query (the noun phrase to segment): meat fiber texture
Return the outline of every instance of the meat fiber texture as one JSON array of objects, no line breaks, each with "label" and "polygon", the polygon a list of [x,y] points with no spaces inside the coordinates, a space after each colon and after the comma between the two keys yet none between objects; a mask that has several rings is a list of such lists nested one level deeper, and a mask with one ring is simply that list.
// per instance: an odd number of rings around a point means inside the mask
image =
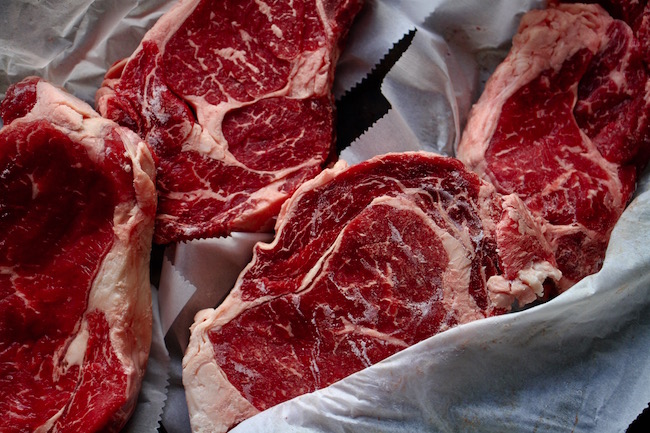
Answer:
[{"label": "meat fiber texture", "polygon": [[38,78],[29,78],[10,88],[0,107],[4,125],[0,132],[0,283],[2,294],[0,302],[0,429],[4,432],[41,431],[45,432],[94,431],[116,432],[122,428],[135,407],[151,344],[152,320],[149,263],[156,202],[153,159],[146,144],[133,132],[99,116],[89,105]]},{"label": "meat fiber texture", "polygon": [[602,265],[611,231],[634,192],[640,169],[646,165],[650,150],[650,83],[639,44],[632,30],[624,22],[612,19],[600,6],[572,4],[531,12],[524,16],[509,55],[490,78],[480,99],[473,107],[456,155],[472,169],[494,184],[502,194],[517,193],[534,214],[545,219],[545,233],[554,250],[563,278],[558,290],[565,290],[584,277],[598,271]]},{"label": "meat fiber texture", "polygon": [[97,109],[103,115],[138,132],[154,149],[158,171],[157,186],[159,197],[154,241],[161,244],[199,238],[226,236],[234,231],[269,231],[281,205],[301,183],[317,174],[333,156],[334,132],[334,107],[331,93],[334,71],[342,40],[361,5],[360,0],[273,2],[251,2],[212,0],[182,0],[158,20],[131,57],[117,63],[107,72],[103,86],[96,94]]},{"label": "meat fiber texture", "polygon": [[545,279],[561,278],[540,228],[515,195],[503,196],[495,192],[493,186],[467,170],[458,160],[427,153],[402,153],[384,155],[349,168],[343,162],[301,186],[281,210],[273,242],[256,244],[253,259],[243,272],[229,295],[219,307],[198,312],[183,363],[183,378],[193,431],[222,432],[248,417],[284,401],[327,386],[424,339],[455,326],[508,311],[516,300],[522,306],[542,296]]}]

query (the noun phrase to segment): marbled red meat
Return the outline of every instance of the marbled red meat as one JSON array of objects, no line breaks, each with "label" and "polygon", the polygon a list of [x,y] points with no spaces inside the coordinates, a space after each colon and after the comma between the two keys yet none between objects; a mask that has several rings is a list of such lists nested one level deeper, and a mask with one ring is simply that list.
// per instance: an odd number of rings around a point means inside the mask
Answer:
[{"label": "marbled red meat", "polygon": [[612,229],[633,193],[640,168],[646,165],[650,143],[650,82],[644,66],[639,44],[632,31],[624,22],[612,19],[600,6],[571,4],[530,12],[524,16],[509,55],[490,78],[481,97],[473,108],[458,149],[458,157],[472,169],[494,184],[500,193],[517,193],[534,214],[544,219],[545,233],[555,252],[557,263],[564,276],[558,288],[563,291],[582,278],[600,269]]},{"label": "marbled red meat", "polygon": [[334,142],[332,82],[335,65],[343,38],[361,6],[361,0],[342,0],[323,2],[319,0],[275,1],[188,0],[180,2],[157,22],[131,57],[115,64],[107,73],[103,86],[96,95],[97,108],[101,114],[136,131],[151,144],[157,160],[159,201],[154,241],[159,243],[227,235],[233,231],[257,231],[270,229],[283,201],[304,181],[316,175],[332,159]]},{"label": "marbled red meat", "polygon": [[252,262],[244,269],[231,293],[216,310],[209,309],[198,313],[184,360],[183,378],[194,431],[223,431],[251,415],[296,396],[320,389],[426,338],[457,325],[508,311],[514,301],[522,305],[537,299],[547,278],[558,280],[561,276],[539,226],[516,195],[502,196],[491,185],[469,171],[457,160],[425,153],[388,154],[348,168],[342,162],[301,186],[283,207],[276,226],[276,237],[272,243],[256,245]]},{"label": "marbled red meat", "polygon": [[156,203],[153,160],[147,146],[135,133],[99,116],[90,106],[37,78],[30,78],[11,87],[0,107],[0,114],[5,124],[0,131],[0,369],[0,429],[4,432],[42,431],[46,432],[95,431],[119,431],[134,409],[148,355],[151,338],[151,301],[148,266]]}]

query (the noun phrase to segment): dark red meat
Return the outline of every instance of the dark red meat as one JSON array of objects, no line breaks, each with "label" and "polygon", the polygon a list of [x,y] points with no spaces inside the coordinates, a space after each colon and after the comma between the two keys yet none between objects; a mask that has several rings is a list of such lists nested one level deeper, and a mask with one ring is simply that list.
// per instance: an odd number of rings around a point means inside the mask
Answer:
[{"label": "dark red meat", "polygon": [[517,193],[534,213],[545,221],[545,231],[564,277],[559,290],[564,290],[582,278],[600,270],[611,231],[634,191],[639,170],[646,165],[650,146],[650,82],[644,66],[638,42],[632,31],[624,22],[615,20],[599,7],[592,5],[563,5],[552,9],[529,12],[522,20],[519,32],[514,38],[511,52],[489,81],[481,98],[473,108],[458,150],[458,157],[492,183],[504,194]]},{"label": "dark red meat", "polygon": [[133,410],[144,371],[151,337],[151,310],[148,280],[148,260],[155,209],[153,162],[147,148],[135,134],[101,117],[86,104],[38,79],[30,78],[10,88],[0,110],[5,125],[0,131],[0,370],[0,429],[4,432],[42,431],[119,431]]},{"label": "dark red meat", "polygon": [[334,144],[332,81],[341,42],[361,4],[360,0],[341,0],[323,3],[311,0],[258,2],[249,1],[196,0],[181,2],[160,19],[130,58],[118,63],[109,71],[96,99],[99,113],[137,132],[151,144],[157,159],[159,201],[155,241],[161,243],[204,237],[224,236],[233,231],[257,231],[270,229],[283,201],[304,181],[316,175],[331,158]]}]

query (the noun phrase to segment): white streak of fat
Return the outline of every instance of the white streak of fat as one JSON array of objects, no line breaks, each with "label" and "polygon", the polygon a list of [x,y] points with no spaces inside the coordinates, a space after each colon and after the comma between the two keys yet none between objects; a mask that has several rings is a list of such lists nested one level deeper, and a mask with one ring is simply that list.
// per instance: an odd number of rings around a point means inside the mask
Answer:
[{"label": "white streak of fat", "polygon": [[155,83],[156,77],[152,74],[148,74],[145,81],[145,88],[151,90],[151,96],[143,98],[142,105],[143,117],[148,118],[155,119],[162,124],[166,124],[169,120],[171,116],[167,111],[162,101],[162,95],[168,90],[166,86],[160,85]]},{"label": "white streak of fat", "polygon": [[350,340],[344,340],[348,335],[366,336],[370,339],[378,341],[382,341],[389,345],[406,348],[409,344],[400,339],[374,329],[354,324],[350,321],[341,316],[341,321],[343,325],[343,329],[337,332],[336,335],[340,337],[340,340],[348,341],[350,345],[354,343]]},{"label": "white streak of fat", "polygon": [[[339,287],[339,291],[350,301],[356,304],[359,304],[363,306],[363,318],[366,322],[371,323],[375,322],[380,313],[379,307],[365,298],[362,294],[362,287],[360,284],[356,284],[345,287]],[[377,268],[370,266],[364,261],[362,261],[365,267],[376,275],[378,279],[383,279],[383,276]],[[349,320],[354,321],[354,319],[349,315]],[[373,285],[378,284],[378,281],[374,281]]]},{"label": "white streak of fat", "polygon": [[[621,190],[621,184],[616,165],[606,160],[600,153],[590,139],[582,133],[583,143],[587,148],[586,153],[582,147],[575,149],[581,152],[582,157],[587,158],[600,168],[607,172],[608,176],[606,180],[592,178],[592,180],[600,186],[602,190],[610,194],[614,198],[615,202],[621,200],[620,194],[612,194],[612,192]],[[568,189],[563,185],[567,184],[578,171],[575,169],[574,164],[556,155],[555,160],[561,168],[560,173],[553,181],[545,185],[540,195],[545,196],[550,195],[558,191],[562,191]],[[587,198],[593,198],[600,190],[592,188],[586,192]]]},{"label": "white streak of fat", "polygon": [[311,322],[314,332],[317,334],[314,345],[311,352],[309,368],[312,374],[312,376],[317,387],[320,387],[321,380],[320,375],[320,371],[317,360],[320,359],[321,345],[322,340],[320,331],[317,321],[316,323],[315,315],[312,316]]},{"label": "white streak of fat", "polygon": [[38,184],[35,180],[33,174],[29,174],[27,175],[29,179],[31,184],[31,188],[32,192],[31,197],[32,200],[36,199],[40,191],[39,188]]},{"label": "white streak of fat", "polygon": [[249,368],[242,364],[234,361],[231,361],[232,366],[235,371],[248,377],[252,379],[260,378],[261,374],[258,372],[254,370]]},{"label": "white streak of fat", "polygon": [[331,40],[333,36],[333,31],[330,26],[330,22],[328,18],[328,14],[325,6],[323,0],[317,0],[316,3],[316,9],[319,15],[321,23],[327,35],[328,40]]},{"label": "white streak of fat", "polygon": [[310,361],[309,368],[313,378],[316,388],[320,388],[321,386],[321,382],[320,369],[317,362],[317,355],[315,355],[310,357]]},{"label": "white streak of fat", "polygon": [[274,18],[273,13],[270,6],[268,4],[261,0],[255,0],[255,4],[257,4],[259,11],[267,18],[269,22],[272,22]]},{"label": "white streak of fat", "polygon": [[89,336],[89,332],[87,326],[82,326],[82,327],[74,338],[69,344],[64,357],[64,363],[65,367],[64,371],[67,371],[72,365],[82,366],[87,348]]},{"label": "white streak of fat", "polygon": [[14,278],[18,278],[18,274],[16,272],[15,266],[0,266],[0,275],[10,275],[13,282]]},{"label": "white streak of fat", "polygon": [[[40,314],[40,312],[33,307],[31,302],[25,295],[22,291],[16,288],[13,292],[13,295],[20,299],[23,303],[25,308]],[[7,274],[11,275],[10,280],[12,286],[15,287],[15,281],[21,277],[13,271],[7,272],[4,271],[8,268],[0,268],[0,274]],[[23,280],[26,278],[21,278]],[[28,278],[31,279],[33,278]]]},{"label": "white streak of fat", "polygon": [[313,286],[317,280],[315,279],[319,274],[321,270],[328,261],[329,257],[337,250],[340,245],[343,234],[345,230],[341,230],[334,241],[322,254],[314,265],[309,270],[302,279],[301,283],[296,292],[297,293],[305,292]]},{"label": "white streak of fat", "polygon": [[216,50],[215,49],[213,53],[226,60],[246,67],[250,70],[254,77],[255,74],[260,74],[261,72],[258,67],[254,64],[247,60],[248,52],[241,50],[237,50],[233,48],[228,47]]},{"label": "white streak of fat", "polygon": [[261,378],[261,374],[256,371],[249,368],[237,362],[231,361],[232,366],[235,371],[245,376],[252,380],[244,381],[242,387],[242,391],[246,398],[250,401],[253,396],[251,392],[252,386],[256,379]]},{"label": "white streak of fat", "polygon": [[376,329],[363,326],[356,323],[355,322],[354,318],[348,315],[348,317],[341,316],[339,319],[343,326],[341,330],[337,331],[336,335],[343,337],[349,334],[364,335],[375,340],[383,341],[391,345],[402,347],[408,347],[408,344],[401,339],[393,337],[392,335],[381,332]]},{"label": "white streak of fat", "polygon": [[268,291],[264,282],[265,281],[259,280],[258,280],[255,285],[256,288],[263,296],[268,294]]},{"label": "white streak of fat", "polygon": [[626,79],[625,74],[618,69],[614,69],[609,73],[608,77],[611,81],[617,87],[617,91],[619,92],[626,87],[627,80]]},{"label": "white streak of fat", "polygon": [[416,263],[425,264],[427,261],[422,252],[418,250],[414,250],[411,245],[408,245],[403,239],[402,235],[392,222],[390,220],[387,222],[391,231],[391,240],[393,244],[397,245],[402,252],[409,258],[412,263]]},{"label": "white streak of fat", "polygon": [[354,353],[357,358],[361,360],[363,364],[367,367],[373,364],[368,357],[366,351],[365,342],[361,339],[361,348],[358,347],[355,341],[351,340],[348,340],[348,345],[350,346],[350,350]]},{"label": "white streak of fat", "polygon": [[283,37],[283,33],[281,29],[275,24],[271,24],[271,29],[274,34],[278,39],[282,39]]},{"label": "white streak of fat", "polygon": [[46,433],[52,431],[52,429],[57,420],[62,416],[65,410],[69,406],[65,405],[60,409],[41,425],[35,428],[34,433]]}]

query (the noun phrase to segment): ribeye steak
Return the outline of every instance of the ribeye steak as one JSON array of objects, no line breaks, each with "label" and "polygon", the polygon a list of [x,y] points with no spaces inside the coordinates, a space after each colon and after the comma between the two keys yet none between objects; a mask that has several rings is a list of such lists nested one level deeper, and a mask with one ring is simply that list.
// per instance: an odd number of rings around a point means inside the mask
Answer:
[{"label": "ribeye steak", "polygon": [[153,159],[145,143],[133,132],[99,116],[89,105],[38,78],[29,78],[9,88],[0,109],[4,124],[0,132],[0,383],[0,430],[4,432],[24,432],[119,431],[134,409],[148,357],[151,339],[151,296],[149,278],[149,260],[156,204]]},{"label": "ribeye steak", "polygon": [[270,229],[283,201],[305,180],[317,174],[333,155],[334,115],[331,89],[335,65],[343,38],[360,6],[361,0],[280,0],[263,2],[234,0],[185,0],[161,17],[131,57],[115,64],[106,74],[103,86],[96,95],[97,108],[101,114],[136,131],[151,144],[157,160],[159,201],[154,241],[160,243],[226,235],[233,231],[257,231]]},{"label": "ribeye steak", "polygon": [[257,243],[252,260],[240,276],[231,293],[219,307],[198,312],[184,360],[183,379],[194,431],[223,431],[258,412],[296,396],[322,388],[415,343],[455,325],[506,312],[517,299],[521,305],[537,299],[547,278],[560,279],[551,251],[534,219],[516,195],[502,196],[491,185],[469,171],[457,160],[425,153],[387,154],[348,168],[343,161],[302,185],[283,207],[276,225],[276,236],[271,244]]},{"label": "ribeye steak", "polygon": [[558,265],[564,275],[559,290],[564,290],[582,278],[600,269],[611,231],[634,190],[639,168],[646,165],[650,143],[650,85],[637,41],[631,29],[624,22],[613,19],[598,5],[568,4],[527,13],[523,18],[509,54],[490,78],[482,95],[473,108],[458,149],[457,156],[472,169],[492,182],[501,194],[517,193],[534,214],[544,219],[546,235],[555,252]]}]

